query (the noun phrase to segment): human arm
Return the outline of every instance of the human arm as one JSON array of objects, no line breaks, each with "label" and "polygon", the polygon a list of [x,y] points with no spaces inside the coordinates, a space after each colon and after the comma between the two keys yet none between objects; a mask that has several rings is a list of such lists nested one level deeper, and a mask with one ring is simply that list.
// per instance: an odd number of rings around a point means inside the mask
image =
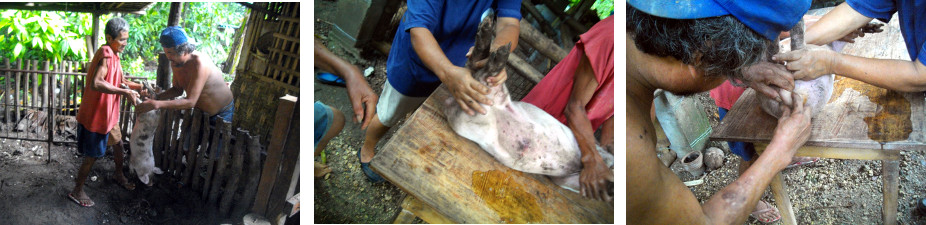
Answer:
[{"label": "human arm", "polygon": [[793,75],[786,69],[784,65],[774,63],[766,61],[762,61],[758,63],[743,69],[744,81],[748,86],[772,99],[775,99],[780,102],[779,89],[784,89],[789,91],[793,90],[794,86]]},{"label": "human arm", "polygon": [[[188,66],[196,68],[195,73],[188,75],[191,76],[190,81],[187,85],[182,86],[186,96],[185,98],[168,100],[158,100],[150,99],[137,106],[136,111],[143,113],[151,110],[164,108],[171,109],[187,109],[195,107],[196,103],[198,101],[211,70],[204,68],[202,64],[198,61],[194,61],[192,62],[188,62]],[[173,89],[181,86],[176,82],[177,76],[182,76],[175,71],[174,72],[175,76],[174,77],[175,80]],[[170,90],[164,92],[170,92]]]},{"label": "human arm", "polygon": [[106,74],[108,73],[109,69],[105,60],[109,60],[111,58],[99,58],[98,65],[99,65],[93,76],[90,88],[95,91],[108,94],[116,94],[120,95],[125,96],[130,103],[134,105],[138,97],[138,93],[133,91],[129,89],[124,89],[113,85],[109,82],[105,80]]},{"label": "human arm", "polygon": [[[630,152],[627,159],[628,181],[628,207],[630,224],[743,224],[774,176],[787,166],[798,148],[810,137],[810,112],[802,106],[795,106],[793,110],[785,109],[769,145],[754,163],[736,180],[711,196],[704,204],[699,204],[698,200],[673,172],[662,164],[655,155],[655,136],[652,121],[647,118],[642,109],[634,110],[628,107],[628,120],[627,147]],[[797,95],[793,95],[792,102],[803,102]]]},{"label": "human arm", "polygon": [[440,80],[446,85],[457,102],[468,115],[474,115],[474,111],[485,114],[485,110],[479,103],[490,105],[493,103],[485,96],[488,92],[489,88],[477,81],[473,78],[469,69],[454,65],[446,56],[438,44],[432,33],[427,28],[421,27],[414,27],[409,30],[411,42],[415,51],[426,67],[435,73]]},{"label": "human arm", "polygon": [[[776,55],[774,59],[788,62],[787,66],[788,70],[795,71],[794,78],[813,79],[825,74],[835,74],[854,79],[883,88],[904,92],[926,91],[926,66],[919,59],[913,61],[890,59],[874,59],[842,54],[821,46],[809,45],[803,49]],[[889,75],[884,71],[890,71]]]},{"label": "human arm", "polygon": [[[518,19],[510,17],[500,17],[497,19],[496,30],[496,36],[490,48],[493,51],[500,47],[510,43],[510,51],[513,51],[516,47],[519,39],[520,26],[520,22]],[[506,68],[503,67],[501,71],[496,75],[487,78],[487,83],[491,86],[497,86],[503,83],[507,78],[507,73]]]},{"label": "human arm", "polygon": [[575,72],[573,87],[566,106],[563,112],[566,118],[566,124],[570,129],[574,135],[579,146],[583,168],[580,173],[580,192],[583,196],[597,200],[610,201],[611,199],[607,192],[607,181],[613,181],[613,173],[604,163],[596,148],[596,142],[593,135],[594,130],[588,117],[585,109],[586,105],[594,95],[598,83],[591,66],[587,57],[583,55]]},{"label": "human arm", "polygon": [[349,63],[338,57],[331,52],[317,39],[315,39],[315,65],[320,67],[325,70],[334,72],[345,79],[349,98],[354,112],[354,118],[356,122],[361,122],[361,129],[366,129],[375,114],[375,105],[378,101],[378,97],[370,87],[368,83],[361,74],[359,68]]},{"label": "human arm", "polygon": [[[838,40],[843,39],[848,36],[850,40],[857,36],[863,36],[865,32],[859,29],[866,27],[873,18],[867,17],[852,8],[846,3],[842,3],[826,14],[812,25],[808,25],[805,31],[805,43],[815,45],[823,45]],[[860,30],[864,32],[859,33]]]}]

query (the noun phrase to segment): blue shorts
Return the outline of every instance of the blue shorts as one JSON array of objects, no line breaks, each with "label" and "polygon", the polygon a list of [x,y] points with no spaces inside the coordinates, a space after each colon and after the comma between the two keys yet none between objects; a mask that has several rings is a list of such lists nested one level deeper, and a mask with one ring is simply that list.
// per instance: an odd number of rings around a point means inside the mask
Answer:
[{"label": "blue shorts", "polygon": [[78,144],[78,153],[86,157],[99,158],[105,155],[107,143],[109,138],[109,133],[105,134],[101,134],[93,132],[88,130],[82,125],[78,123],[78,136],[77,140]]},{"label": "blue shorts", "polygon": [[[728,142],[731,152],[741,157],[745,161],[751,161],[755,155],[755,149],[753,143],[739,142]],[[728,111],[728,110],[718,107],[719,111],[718,110],[720,121],[724,118]]]},{"label": "blue shorts", "polygon": [[332,110],[328,106],[324,104],[317,100],[314,105],[314,146],[316,146],[325,135],[330,127],[330,125],[333,119],[333,114]]},{"label": "blue shorts", "polygon": [[217,119],[218,118],[222,118],[225,122],[230,123],[231,123],[233,117],[234,105],[234,100],[224,107],[216,114],[209,117],[211,125],[215,125],[214,124]]}]

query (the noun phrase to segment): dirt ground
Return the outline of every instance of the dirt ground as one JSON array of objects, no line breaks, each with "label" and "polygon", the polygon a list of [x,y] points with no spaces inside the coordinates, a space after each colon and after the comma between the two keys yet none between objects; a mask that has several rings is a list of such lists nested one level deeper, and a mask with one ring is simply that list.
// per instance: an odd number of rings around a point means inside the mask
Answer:
[{"label": "dirt ground", "polygon": [[[803,224],[880,224],[882,220],[881,167],[881,161],[829,159],[822,159],[816,163],[784,170],[783,173],[797,221]],[[900,224],[925,224],[926,217],[916,211],[915,202],[919,199],[926,197],[926,152],[905,151],[901,153],[899,202],[897,218]],[[726,153],[723,166],[713,171],[708,171],[703,178],[704,184],[689,187],[701,203],[709,199],[711,195],[734,181],[738,176],[737,169],[741,158],[730,152],[726,142],[711,142],[707,145],[720,148]],[[716,107],[706,92],[694,96],[704,108],[705,114],[710,117],[711,126],[717,126],[719,122]],[[680,161],[676,161],[670,168],[684,181],[698,180],[680,166]],[[768,188],[761,200],[776,204]],[[746,224],[762,224],[751,217]]]},{"label": "dirt ground", "polygon": [[135,176],[128,173],[128,167],[124,168],[127,177],[135,182],[137,188],[132,191],[122,188],[110,177],[115,169],[112,154],[98,160],[92,168],[84,190],[96,203],[93,207],[86,208],[80,206],[65,196],[73,189],[77,170],[83,159],[77,156],[76,145],[51,145],[51,161],[46,164],[48,153],[47,143],[9,139],[0,139],[0,219],[3,224],[214,224],[221,223],[240,224],[241,219],[231,220],[217,217],[217,208],[207,206],[201,201],[199,196],[188,189],[179,189],[169,181],[156,178],[154,187],[144,186]]}]

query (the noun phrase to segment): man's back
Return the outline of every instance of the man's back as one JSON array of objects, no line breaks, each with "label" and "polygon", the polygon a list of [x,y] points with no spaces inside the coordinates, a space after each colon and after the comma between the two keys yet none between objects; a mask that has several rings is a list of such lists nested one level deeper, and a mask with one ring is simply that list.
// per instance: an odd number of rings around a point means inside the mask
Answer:
[{"label": "man's back", "polygon": [[175,85],[179,85],[182,88],[189,94],[195,79],[196,75],[204,75],[208,76],[205,80],[195,107],[200,109],[212,115],[216,114],[225,106],[233,101],[233,96],[230,89],[224,80],[223,74],[214,63],[210,57],[198,51],[191,52],[190,61],[179,67],[172,67],[174,74]]}]

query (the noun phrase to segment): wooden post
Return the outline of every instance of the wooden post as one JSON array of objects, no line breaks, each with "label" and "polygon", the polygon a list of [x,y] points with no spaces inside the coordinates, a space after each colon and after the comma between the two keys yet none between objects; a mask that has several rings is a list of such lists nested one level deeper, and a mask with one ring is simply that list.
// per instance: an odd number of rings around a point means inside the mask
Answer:
[{"label": "wooden post", "polygon": [[208,202],[213,205],[217,203],[219,195],[218,194],[223,183],[228,165],[230,155],[229,146],[232,133],[231,132],[231,124],[225,121],[221,118],[217,118],[216,124],[222,124],[218,137],[220,145],[216,148],[219,154],[217,163],[214,167],[216,172],[213,176],[212,185],[210,188]]},{"label": "wooden post", "polygon": [[574,19],[565,13],[563,8],[556,4],[551,0],[543,0],[544,4],[553,12],[559,17],[564,20],[566,25],[581,34],[587,32],[588,28],[587,28],[579,23]]},{"label": "wooden post", "polygon": [[168,20],[168,26],[174,26],[179,24],[181,17],[181,10],[183,2],[172,2],[170,6],[170,8]]},{"label": "wooden post", "polygon": [[292,124],[290,120],[293,118],[293,113],[296,103],[296,97],[287,95],[282,97],[276,113],[274,127],[271,138],[272,139],[267,150],[267,157],[262,170],[260,183],[259,183],[256,201],[251,211],[259,214],[264,215],[268,218],[274,218],[275,215],[267,215],[267,206],[271,196],[273,185],[278,183],[277,181],[278,173],[283,155],[283,142],[288,139],[289,131],[288,127]]},{"label": "wooden post", "polygon": [[[11,104],[14,100],[9,96],[13,95],[9,86],[13,81],[13,77],[11,72],[5,72],[4,74],[5,76],[3,97],[4,101],[3,110],[5,122],[0,128],[7,129],[7,125],[11,119],[9,111]],[[4,63],[5,69],[12,69],[8,58],[4,58]]]},{"label": "wooden post", "polygon": [[[47,128],[48,140],[46,152],[47,157],[46,164],[50,163],[51,155],[51,146],[54,141],[55,121],[55,116],[56,114],[54,97],[55,79],[55,74],[45,74],[46,85],[47,97],[46,99],[48,108],[47,113]],[[50,62],[46,60],[45,63],[45,70],[50,72],[49,66]]]},{"label": "wooden post", "polygon": [[191,129],[188,134],[190,141],[186,154],[186,158],[187,164],[186,168],[184,168],[183,177],[181,184],[186,185],[190,184],[191,176],[197,165],[197,158],[196,150],[199,144],[199,136],[201,132],[202,127],[201,110],[194,108],[191,114],[192,118],[191,123]]},{"label": "wooden post", "polygon": [[540,82],[544,76],[531,65],[517,55],[515,54],[509,54],[508,64],[520,74],[524,75],[527,78],[536,84]]},{"label": "wooden post", "polygon": [[545,56],[552,59],[556,62],[560,61],[568,55],[568,51],[561,48],[553,41],[535,29],[526,21],[522,20],[520,23],[519,39],[522,40]]},{"label": "wooden post", "polygon": [[882,185],[883,199],[882,214],[883,224],[892,225],[898,223],[897,218],[899,182],[898,178],[899,176],[899,160],[881,160],[882,164]]},{"label": "wooden post", "polygon": [[[173,175],[178,176],[183,176],[182,169],[183,165],[182,161],[184,156],[186,155],[184,151],[188,150],[189,146],[187,145],[191,135],[189,135],[190,133],[192,110],[191,108],[187,110],[181,110],[183,120],[182,123],[181,133],[181,137],[179,141],[178,140],[179,144],[176,149],[177,153],[175,157],[176,165],[173,169]],[[190,163],[189,158],[187,163]]]},{"label": "wooden post", "polygon": [[213,175],[214,168],[217,167],[217,161],[216,157],[218,157],[218,147],[222,130],[224,130],[225,123],[216,122],[212,137],[212,142],[209,148],[210,150],[207,154],[207,165],[206,175],[203,188],[202,189],[202,198],[207,201],[209,196],[209,191],[212,183]]},{"label": "wooden post", "polygon": [[[38,89],[38,74],[34,72],[31,72],[31,78],[30,82],[32,86],[31,91],[31,104],[30,106],[32,110],[36,110],[36,107],[40,107],[38,100],[40,95]],[[38,70],[38,60],[30,60],[31,69],[30,70],[34,71]]]},{"label": "wooden post", "polygon": [[[178,110],[170,110],[169,114],[171,119],[170,122],[172,129],[166,131],[170,134],[170,138],[167,140],[168,146],[165,153],[165,157],[163,161],[165,165],[164,169],[172,167],[173,162],[172,157],[175,153],[175,151],[177,144],[176,140],[179,138],[177,132],[176,132],[179,128],[180,123],[179,114]],[[169,170],[164,173],[170,173]]]},{"label": "wooden post", "polygon": [[[521,8],[523,9],[535,18],[538,23],[545,34],[550,35],[555,35],[555,32],[552,26],[543,16],[530,1],[521,1]],[[526,22],[526,19],[522,19],[522,23]]]},{"label": "wooden post", "polygon": [[[15,112],[16,117],[14,118],[17,120],[21,117],[21,113],[19,107],[20,98],[20,94],[22,89],[21,82],[22,76],[21,72],[16,72],[15,79],[15,85],[13,89],[14,99],[13,108]],[[17,70],[21,70],[23,67],[23,63],[21,58],[20,57],[17,61]]]},{"label": "wooden post", "polygon": [[276,114],[271,143],[267,152],[275,152],[278,163],[271,164],[270,154],[264,168],[264,176],[268,173],[272,173],[274,177],[273,182],[268,186],[262,181],[258,190],[258,194],[263,194],[262,187],[266,187],[270,189],[267,201],[274,204],[263,203],[267,205],[266,214],[267,218],[276,218],[280,212],[282,204],[286,199],[292,195],[295,184],[298,180],[298,160],[299,156],[298,143],[299,136],[298,117],[298,97],[288,95],[281,98],[279,106]]},{"label": "wooden post", "polygon": [[247,181],[244,187],[244,192],[240,201],[236,205],[232,215],[241,215],[249,208],[254,201],[254,197],[256,193],[258,184],[260,180],[260,164],[261,160],[260,155],[260,136],[258,135],[251,136],[247,133],[243,134],[248,140],[248,166]]},{"label": "wooden post", "polygon": [[196,168],[192,178],[193,190],[200,190],[201,186],[201,181],[203,180],[200,176],[201,172],[206,170],[207,166],[209,162],[206,161],[206,158],[209,152],[207,146],[208,148],[208,139],[211,135],[210,131],[210,127],[208,124],[208,116],[201,111],[197,114],[193,116],[199,116],[202,129],[202,132],[199,137],[200,138],[196,160]]},{"label": "wooden post", "polygon": [[241,176],[244,157],[244,151],[247,139],[246,138],[247,131],[236,129],[236,140],[233,152],[231,171],[229,171],[229,179],[226,185],[221,199],[219,203],[219,213],[224,216],[229,216],[228,213],[230,209],[230,204],[236,191],[238,190],[238,183]]},{"label": "wooden post", "polygon": [[153,141],[153,155],[155,159],[155,164],[157,167],[164,168],[162,157],[162,153],[164,149],[163,143],[165,143],[164,139],[166,127],[168,127],[167,122],[167,110],[160,110],[157,114],[160,114],[159,119],[157,123],[158,124]]},{"label": "wooden post", "polygon": [[93,13],[92,27],[91,38],[91,48],[88,48],[89,58],[90,59],[92,59],[94,52],[100,45],[98,42],[100,35],[100,18],[101,14],[99,13]]}]

